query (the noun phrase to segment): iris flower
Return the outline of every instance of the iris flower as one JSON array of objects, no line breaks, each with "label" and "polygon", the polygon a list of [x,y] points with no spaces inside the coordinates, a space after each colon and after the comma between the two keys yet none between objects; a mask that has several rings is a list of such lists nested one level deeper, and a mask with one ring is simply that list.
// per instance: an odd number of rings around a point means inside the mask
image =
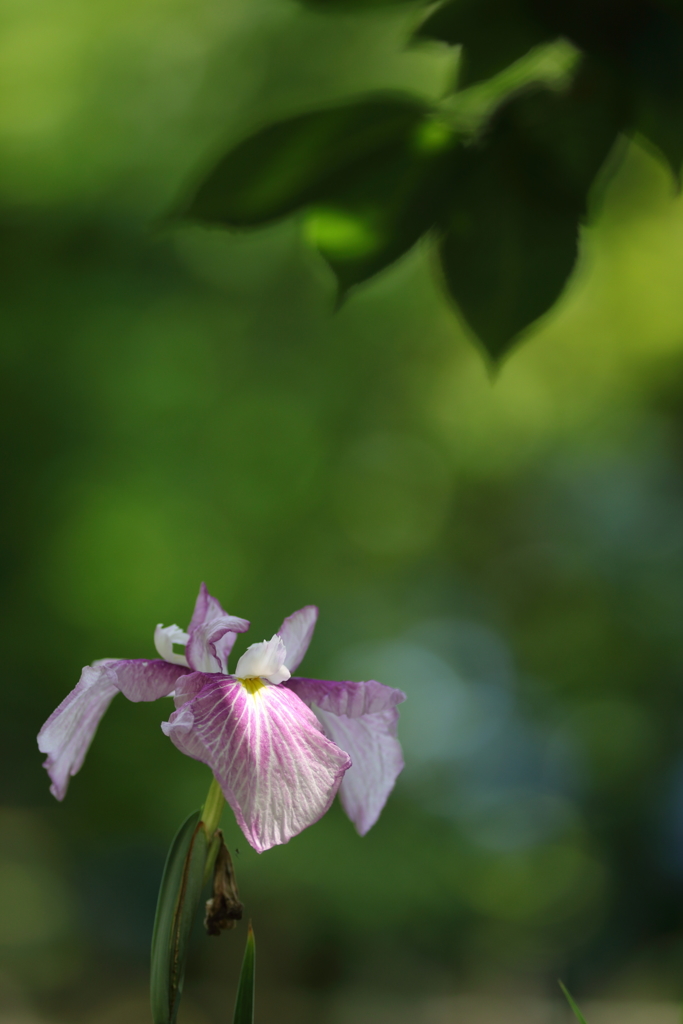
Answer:
[{"label": "iris flower", "polygon": [[[398,704],[406,698],[402,692],[377,682],[333,682],[293,676],[309,647],[319,611],[310,604],[289,616],[271,639],[249,646],[230,675],[227,662],[238,634],[249,629],[249,621],[228,614],[202,584],[187,633],[175,625],[155,628],[155,645],[161,659],[104,659],[84,668],[79,682],[46,722],[37,739],[56,799],[64,799],[70,777],[78,772],[104,712],[118,691],[134,702],[173,696],[176,709],[161,727],[180,751],[209,765],[247,840],[259,852],[285,842],[322,817],[339,791],[342,806],[362,836],[376,821],[404,763],[397,736]],[[185,654],[174,652],[174,646],[184,646]]]}]

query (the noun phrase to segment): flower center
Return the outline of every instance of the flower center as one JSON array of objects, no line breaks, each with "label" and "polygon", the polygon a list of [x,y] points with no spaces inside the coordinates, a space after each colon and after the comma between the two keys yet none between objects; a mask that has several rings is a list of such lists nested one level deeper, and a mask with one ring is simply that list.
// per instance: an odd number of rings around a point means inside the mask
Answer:
[{"label": "flower center", "polygon": [[267,684],[259,677],[250,676],[252,677],[237,678],[238,680],[244,687],[250,695],[254,695]]}]

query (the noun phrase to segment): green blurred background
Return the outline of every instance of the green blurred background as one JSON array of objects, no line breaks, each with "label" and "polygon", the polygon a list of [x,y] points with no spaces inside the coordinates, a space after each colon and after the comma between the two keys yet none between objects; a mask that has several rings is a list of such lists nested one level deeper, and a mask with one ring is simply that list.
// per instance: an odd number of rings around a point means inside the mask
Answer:
[{"label": "green blurred background", "polygon": [[[377,88],[402,88],[437,97],[454,73],[453,55],[437,46],[403,47],[415,11],[315,14],[285,0],[3,0],[0,155],[3,400],[3,784],[0,835],[0,1022],[145,1022],[147,954],[159,874],[172,832],[207,791],[209,770],[179,754],[158,729],[171,704],[114,703],[63,805],[51,799],[34,735],[89,661],[106,656],[151,657],[156,622],[187,624],[201,579],[231,612],[252,619],[251,641],[271,635],[285,615],[309,601],[321,606],[320,624],[304,668],[311,676],[378,679],[408,692],[400,727],[408,765],[378,825],[361,841],[338,808],[290,844],[257,857],[226,813],[224,823],[259,946],[258,1011],[260,1022],[516,1022],[550,1021],[560,975],[580,998],[620,999],[624,1024],[630,1007],[649,1005],[647,1024],[670,1021],[683,986],[683,202],[655,157],[633,144],[586,237],[581,266],[557,309],[510,358],[494,381],[442,295],[426,245],[357,293],[334,315],[332,278],[303,242],[295,219],[243,236],[166,223],[166,213],[224,145],[274,118]],[[215,941],[197,933],[180,1024],[229,1020],[244,927]]]}]

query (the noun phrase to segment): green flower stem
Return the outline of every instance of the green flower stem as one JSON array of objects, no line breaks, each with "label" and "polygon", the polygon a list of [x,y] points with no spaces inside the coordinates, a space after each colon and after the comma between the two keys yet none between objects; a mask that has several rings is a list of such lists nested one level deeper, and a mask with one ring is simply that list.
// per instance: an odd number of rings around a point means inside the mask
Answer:
[{"label": "green flower stem", "polygon": [[207,853],[203,879],[203,885],[206,885],[213,877],[216,860],[222,841],[222,833],[216,832],[210,842]]},{"label": "green flower stem", "polygon": [[210,842],[219,824],[225,801],[224,797],[217,781],[213,777],[201,814],[201,819],[204,824],[209,842]]}]

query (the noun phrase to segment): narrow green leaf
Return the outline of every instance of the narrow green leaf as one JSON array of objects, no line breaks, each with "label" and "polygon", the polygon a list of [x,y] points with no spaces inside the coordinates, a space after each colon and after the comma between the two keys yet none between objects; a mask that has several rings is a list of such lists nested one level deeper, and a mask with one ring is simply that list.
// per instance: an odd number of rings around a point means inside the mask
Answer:
[{"label": "narrow green leaf", "polygon": [[152,940],[150,977],[152,1017],[154,1024],[174,1024],[181,996],[190,933],[201,895],[207,852],[207,835],[201,820],[201,811],[192,813],[179,830],[170,847],[161,881]]},{"label": "narrow green leaf", "polygon": [[479,144],[467,149],[455,180],[441,247],[441,260],[448,288],[489,354],[496,360],[508,349],[517,335],[553,306],[563,289],[576,261],[580,223],[586,216],[591,185],[616,140],[624,116],[609,76],[603,76],[587,61],[567,94],[545,91],[518,98],[502,109]]},{"label": "narrow green leaf", "polygon": [[254,1016],[255,974],[255,941],[253,929],[250,922],[236,999],[233,1024],[253,1024]]},{"label": "narrow green leaf", "polygon": [[463,47],[459,72],[459,84],[461,88],[491,77],[522,57],[535,46],[553,40],[556,35],[533,17],[522,0],[451,0],[432,13],[417,30],[416,37],[434,39]]},{"label": "narrow green leaf", "polygon": [[227,153],[201,183],[185,212],[188,217],[235,226],[255,226],[285,215],[320,198],[330,180],[352,175],[357,164],[368,164],[417,126],[428,108],[418,98],[396,95],[363,100],[343,106],[306,114],[269,126],[241,143]]},{"label": "narrow green leaf", "polygon": [[569,992],[562,981],[558,981],[559,985],[566,998],[568,1003],[574,1014],[574,1015],[579,1022],[579,1024],[588,1024]]}]

